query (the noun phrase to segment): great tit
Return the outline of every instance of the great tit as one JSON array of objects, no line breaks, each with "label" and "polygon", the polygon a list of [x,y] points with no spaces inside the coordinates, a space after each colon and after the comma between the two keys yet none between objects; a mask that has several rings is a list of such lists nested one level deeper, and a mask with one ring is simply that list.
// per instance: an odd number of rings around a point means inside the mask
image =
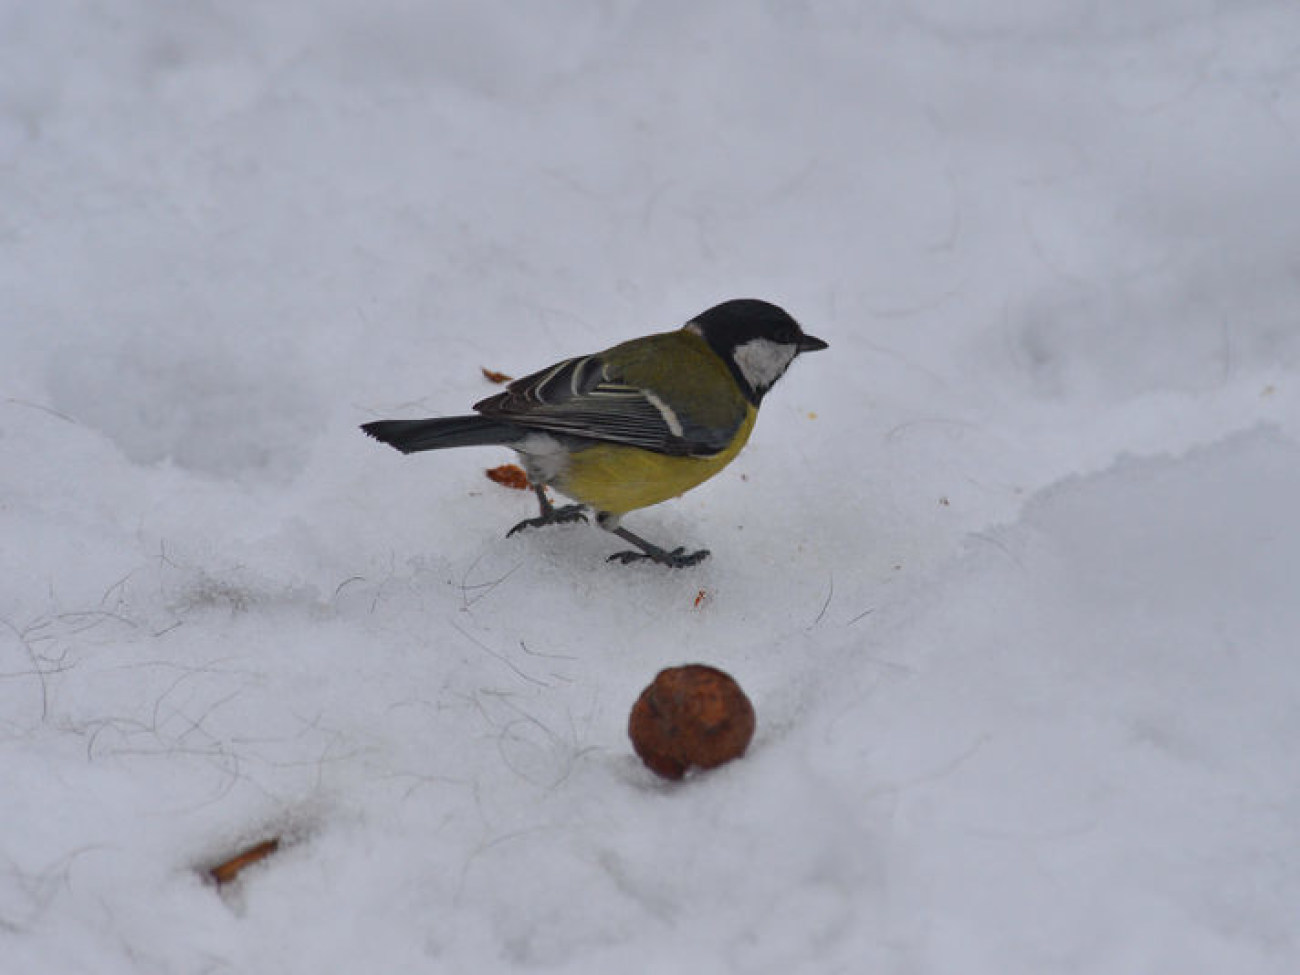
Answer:
[{"label": "great tit", "polygon": [[[678,496],[714,475],[735,458],[750,436],[761,400],[799,354],[827,348],[827,342],[803,332],[797,322],[781,308],[759,299],[736,299],[712,307],[677,330],[633,339],[596,354],[568,359],[510,383],[504,391],[474,404],[477,415],[411,420],[382,420],[361,426],[367,434],[405,453],[462,446],[505,445],[517,452],[539,501],[540,515],[517,523],[508,534],[530,527],[586,520],[585,508],[593,509],[599,526],[637,547],[609,557],[625,563],[645,559],[671,567],[691,566],[710,554],[706,551],[664,550],[619,525],[624,513]],[[543,489],[548,486],[579,503],[555,507]]]}]

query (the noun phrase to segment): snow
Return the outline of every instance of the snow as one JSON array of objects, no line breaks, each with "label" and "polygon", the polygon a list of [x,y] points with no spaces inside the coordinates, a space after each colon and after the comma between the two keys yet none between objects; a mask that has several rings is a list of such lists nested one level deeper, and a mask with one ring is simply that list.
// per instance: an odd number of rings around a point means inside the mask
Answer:
[{"label": "snow", "polygon": [[[0,972],[504,972],[1289,973],[1300,970],[1300,601],[1300,318],[1300,14],[1291,3],[879,2],[474,4],[54,0],[0,4],[0,805]],[[509,454],[485,449],[402,458],[357,431],[368,419],[458,412],[490,392],[479,367],[520,373],[684,320],[736,295],[777,300],[832,347],[799,360],[766,401],[751,444],[726,472],[683,498],[627,517],[651,541],[714,552],[692,570],[605,564],[619,541],[584,526],[503,537],[535,504],[482,477]],[[624,728],[634,698],[661,667],[699,660],[728,670],[756,703],[759,731],[744,760],[676,785],[658,781],[633,757]],[[282,849],[219,890],[203,869],[270,835]]]}]

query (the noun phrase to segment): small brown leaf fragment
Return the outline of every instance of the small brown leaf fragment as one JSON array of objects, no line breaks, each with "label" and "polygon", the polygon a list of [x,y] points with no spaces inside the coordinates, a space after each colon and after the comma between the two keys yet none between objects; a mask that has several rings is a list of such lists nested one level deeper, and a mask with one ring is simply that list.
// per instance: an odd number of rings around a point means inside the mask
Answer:
[{"label": "small brown leaf fragment", "polygon": [[238,853],[229,859],[210,868],[207,874],[219,885],[224,885],[234,881],[245,868],[266,858],[278,850],[280,843],[279,836],[260,842]]},{"label": "small brown leaf fragment", "polygon": [[529,490],[530,484],[526,472],[516,464],[505,464],[494,468],[488,469],[484,472],[488,478],[496,483],[508,488],[519,490]]},{"label": "small brown leaf fragment", "polygon": [[482,374],[489,382],[500,385],[512,381],[512,377],[502,372],[491,370],[485,367],[481,367]]}]

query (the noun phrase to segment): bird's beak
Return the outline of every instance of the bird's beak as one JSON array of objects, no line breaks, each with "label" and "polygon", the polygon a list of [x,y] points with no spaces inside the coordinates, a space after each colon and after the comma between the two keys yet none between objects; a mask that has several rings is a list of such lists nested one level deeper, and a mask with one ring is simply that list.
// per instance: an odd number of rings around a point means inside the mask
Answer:
[{"label": "bird's beak", "polygon": [[821,339],[814,336],[805,334],[801,339],[798,346],[798,351],[802,353],[821,350],[828,348],[828,343]]}]

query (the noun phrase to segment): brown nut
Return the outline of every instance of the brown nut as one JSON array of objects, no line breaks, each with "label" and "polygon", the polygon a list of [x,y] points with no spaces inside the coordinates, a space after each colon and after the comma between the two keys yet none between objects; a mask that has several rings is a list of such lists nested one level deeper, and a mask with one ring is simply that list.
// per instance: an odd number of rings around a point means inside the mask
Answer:
[{"label": "brown nut", "polygon": [[664,778],[681,779],[690,767],[712,768],[743,755],[753,735],[756,721],[753,706],[734,679],[721,670],[703,664],[692,664],[664,669],[642,693],[631,711],[628,730],[636,753],[651,770]]}]

